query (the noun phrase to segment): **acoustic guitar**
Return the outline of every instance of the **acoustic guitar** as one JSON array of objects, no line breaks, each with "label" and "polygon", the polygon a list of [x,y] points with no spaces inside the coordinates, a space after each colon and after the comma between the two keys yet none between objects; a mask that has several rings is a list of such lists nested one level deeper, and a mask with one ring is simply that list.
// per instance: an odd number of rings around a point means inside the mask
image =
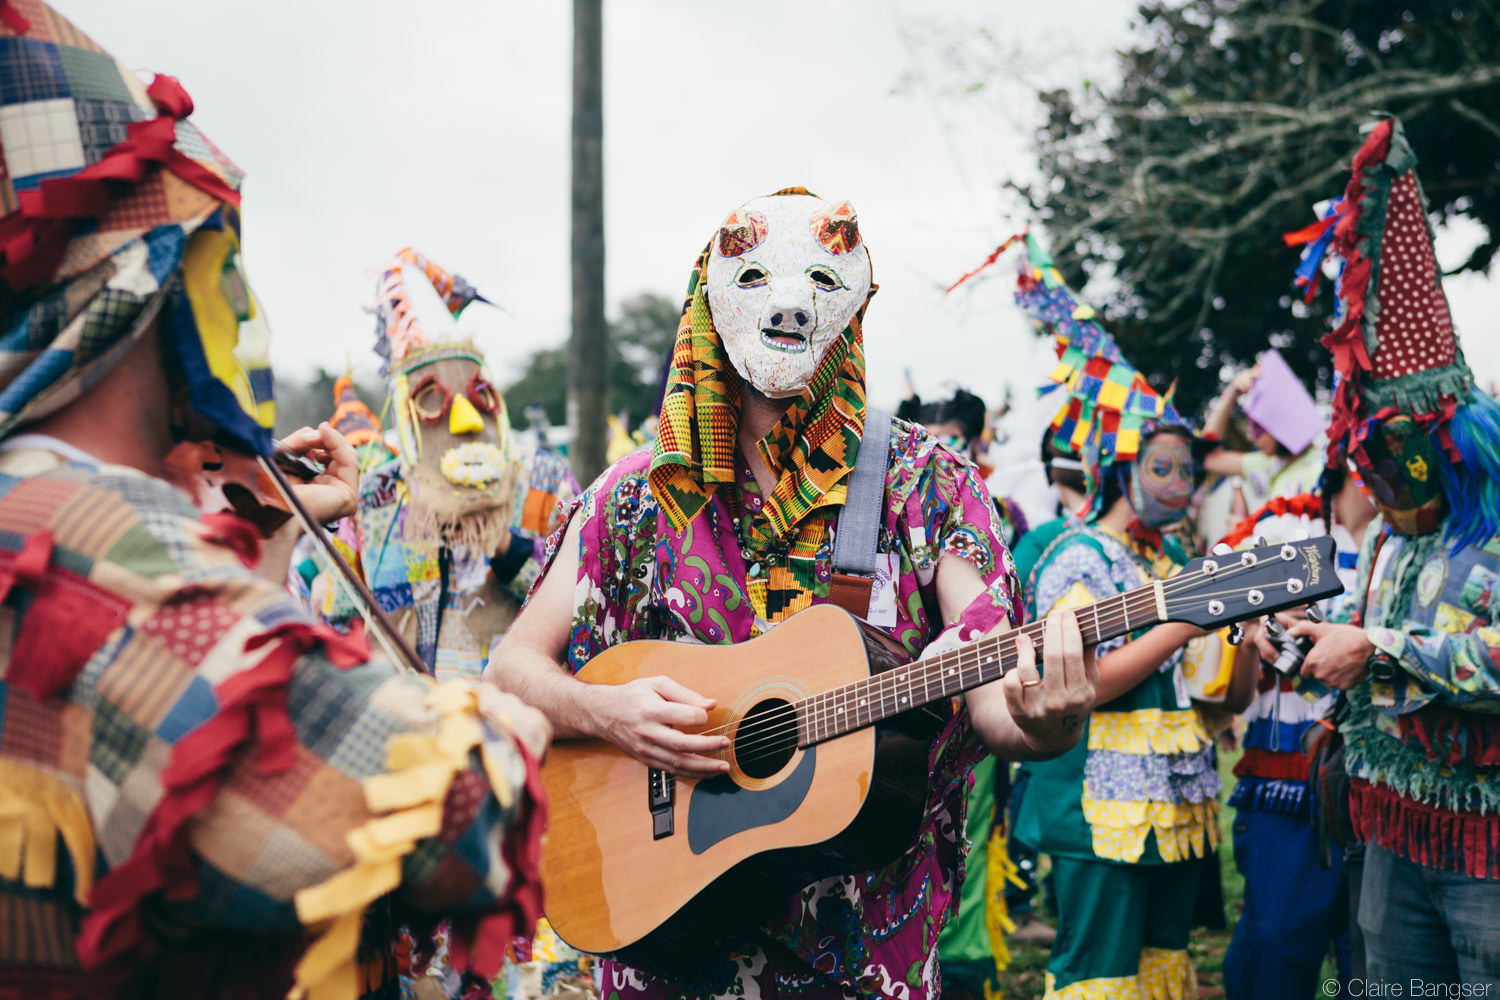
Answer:
[{"label": "acoustic guitar", "polygon": [[[1043,645],[1041,621],[910,663],[893,641],[829,603],[800,612],[761,637],[734,646],[710,647],[666,641],[636,641],[609,648],[576,675],[590,683],[617,684],[661,674],[717,701],[705,725],[687,732],[727,734],[729,773],[690,779],[647,767],[604,740],[558,741],[542,769],[550,803],[550,828],[541,854],[545,914],[559,936],[575,948],[652,966],[721,948],[777,914],[799,888],[827,876],[879,869],[911,846],[926,809],[928,749],[948,698],[1000,678],[1016,664],[1018,632]],[[1332,540],[1325,537],[1194,560],[1178,574],[1075,611],[1087,646],[1170,620],[1213,628],[1339,594]]]}]

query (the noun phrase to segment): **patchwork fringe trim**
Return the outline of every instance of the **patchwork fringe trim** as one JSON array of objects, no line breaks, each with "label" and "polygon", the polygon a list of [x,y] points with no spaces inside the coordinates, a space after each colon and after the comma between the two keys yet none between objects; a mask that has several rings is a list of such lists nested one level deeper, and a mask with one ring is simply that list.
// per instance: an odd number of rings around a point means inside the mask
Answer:
[{"label": "patchwork fringe trim", "polygon": [[81,792],[45,772],[10,761],[0,760],[0,878],[20,882],[32,889],[51,889],[58,881],[57,843],[60,836],[72,864],[75,900],[85,906],[94,882],[96,850],[92,822]]},{"label": "patchwork fringe trim", "polygon": [[1084,817],[1091,827],[1094,853],[1102,859],[1134,863],[1142,858],[1147,834],[1156,833],[1158,851],[1163,861],[1168,863],[1204,856],[1218,845],[1218,802],[1214,800],[1174,803],[1101,800],[1089,797],[1086,787],[1081,802]]},{"label": "patchwork fringe trim", "polygon": [[1198,988],[1195,969],[1186,950],[1142,948],[1140,954],[1137,974],[1133,976],[1095,978],[1076,981],[1060,989],[1056,987],[1054,974],[1049,971],[1045,977],[1045,1000],[1197,1000]]},{"label": "patchwork fringe trim", "polygon": [[285,773],[295,763],[296,733],[287,710],[287,688],[299,657],[319,645],[334,666],[351,666],[368,660],[368,648],[360,641],[343,638],[327,627],[288,622],[247,641],[245,650],[267,649],[259,664],[227,677],[214,691],[220,703],[216,714],[177,743],[160,778],[163,793],[136,842],[133,852],[97,882],[78,937],[78,955],[102,992],[122,992],[126,981],[154,951],[154,940],[142,924],[141,904],[158,892],[170,901],[190,898],[197,892],[196,871],[186,829],[190,821],[214,800],[235,758],[243,749],[254,748],[261,774]]},{"label": "patchwork fringe trim", "polygon": [[1500,878],[1500,815],[1447,810],[1404,797],[1390,787],[1355,778],[1351,780],[1351,816],[1356,834],[1361,841],[1372,842],[1415,863],[1480,878]]},{"label": "patchwork fringe trim", "polygon": [[1191,709],[1167,710],[1154,708],[1123,712],[1094,712],[1089,719],[1088,749],[1137,754],[1171,754],[1196,753],[1209,744],[1208,734],[1197,711]]},{"label": "patchwork fringe trim", "polygon": [[[367,778],[363,784],[371,819],[348,834],[347,841],[355,857],[354,864],[323,883],[297,892],[295,901],[300,922],[325,927],[296,966],[292,1000],[353,1000],[360,995],[357,951],[365,910],[371,903],[400,886],[402,862],[422,840],[440,834],[444,805],[455,775],[468,768],[470,752],[479,747],[490,785],[502,807],[510,808],[520,795],[535,795],[539,789],[539,773],[535,764],[516,743],[526,765],[526,789],[513,788],[506,778],[504,763],[484,741],[476,693],[469,683],[451,682],[433,688],[429,702],[441,716],[437,735],[405,734],[394,737],[387,748],[386,773]],[[543,809],[540,804],[529,810],[531,821],[517,824],[525,841],[518,856],[513,838],[504,861],[512,867],[512,894],[538,885],[539,835]],[[482,939],[474,953],[473,970],[488,980],[499,970],[512,922],[506,919],[503,927],[481,930]],[[526,903],[522,921],[529,932],[537,917],[539,894]],[[466,965],[468,948],[453,947],[454,967]]]},{"label": "patchwork fringe trim", "polygon": [[1256,776],[1247,776],[1237,783],[1228,800],[1228,806],[1239,810],[1274,813],[1303,817],[1311,815],[1312,802],[1307,781],[1266,780]]}]

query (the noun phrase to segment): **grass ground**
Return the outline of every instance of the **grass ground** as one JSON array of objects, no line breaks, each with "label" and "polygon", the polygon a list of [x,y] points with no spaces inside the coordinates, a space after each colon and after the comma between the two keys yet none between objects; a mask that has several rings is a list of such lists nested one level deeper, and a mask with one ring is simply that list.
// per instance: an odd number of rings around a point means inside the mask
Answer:
[{"label": "grass ground", "polygon": [[[1231,830],[1235,811],[1225,806],[1220,813],[1220,860],[1227,926],[1225,931],[1193,930],[1189,948],[1197,973],[1201,998],[1224,996],[1222,968],[1224,956],[1242,907],[1244,881],[1233,862]],[[1013,946],[1011,965],[1002,976],[1003,994],[1007,1000],[1032,1000],[1043,996],[1048,951],[1042,948]],[[1226,789],[1231,788],[1235,778],[1230,772],[1239,755],[1236,751],[1221,755],[1220,770]],[[1051,915],[1043,915],[1050,922]]]}]

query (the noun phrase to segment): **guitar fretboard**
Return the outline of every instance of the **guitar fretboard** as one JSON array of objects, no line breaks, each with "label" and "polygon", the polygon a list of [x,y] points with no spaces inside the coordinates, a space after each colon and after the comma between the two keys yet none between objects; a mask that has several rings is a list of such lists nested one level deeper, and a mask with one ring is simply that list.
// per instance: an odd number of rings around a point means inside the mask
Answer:
[{"label": "guitar fretboard", "polygon": [[[1025,633],[1034,643],[1039,663],[1042,653],[1045,622],[1036,622],[880,673],[860,681],[797,701],[798,745],[805,747],[881,721],[902,712],[957,694],[999,679],[1016,666],[1018,637]],[[1159,581],[1075,610],[1084,644],[1089,646],[1167,620]]]}]

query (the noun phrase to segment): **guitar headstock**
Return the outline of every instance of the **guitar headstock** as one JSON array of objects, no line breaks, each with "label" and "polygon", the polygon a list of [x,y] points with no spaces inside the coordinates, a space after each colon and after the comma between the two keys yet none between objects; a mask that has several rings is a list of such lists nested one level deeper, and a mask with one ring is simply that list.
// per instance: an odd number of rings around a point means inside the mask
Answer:
[{"label": "guitar headstock", "polygon": [[1318,601],[1339,594],[1344,590],[1335,571],[1335,546],[1332,538],[1325,536],[1199,558],[1189,563],[1182,571],[1162,584],[1166,620],[1185,622],[1207,629]]}]

